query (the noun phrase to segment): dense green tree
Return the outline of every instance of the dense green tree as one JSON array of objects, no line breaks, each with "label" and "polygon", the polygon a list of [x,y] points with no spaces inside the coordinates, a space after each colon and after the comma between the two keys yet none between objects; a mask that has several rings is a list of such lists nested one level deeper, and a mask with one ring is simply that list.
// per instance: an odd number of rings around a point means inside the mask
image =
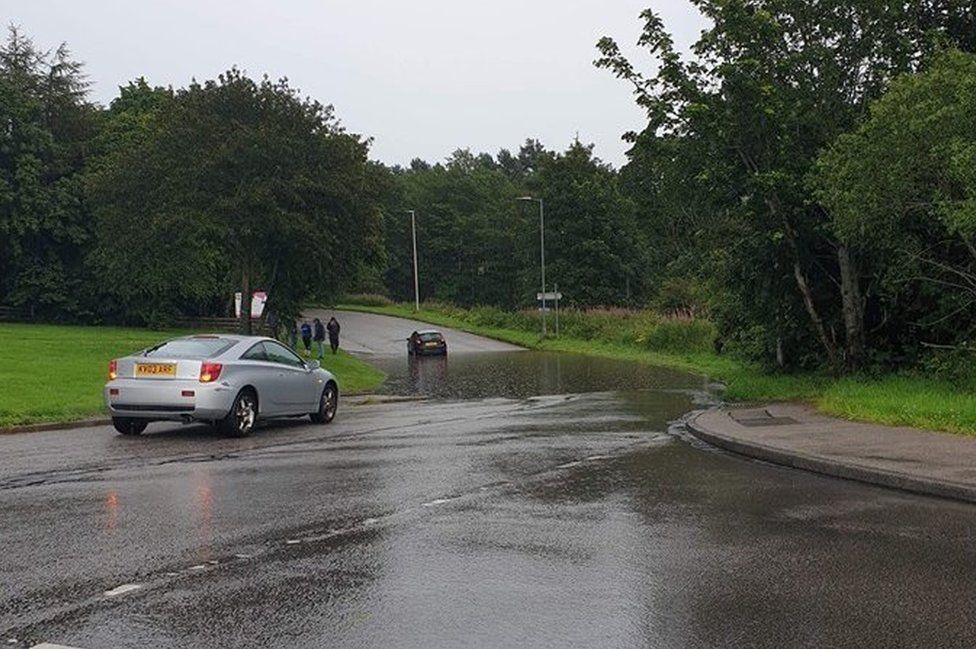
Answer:
[{"label": "dense green tree", "polygon": [[380,175],[367,159],[367,142],[340,129],[330,108],[302,97],[284,81],[253,80],[233,68],[219,78],[170,93],[138,84],[125,89],[113,106],[112,134],[87,178],[97,222],[98,246],[93,254],[108,292],[131,316],[144,321],[163,321],[209,299],[228,303],[232,291],[269,290],[269,306],[288,316],[296,313],[301,299],[334,297],[367,264],[379,263],[381,235],[379,213]]},{"label": "dense green tree", "polygon": [[407,210],[416,210],[420,291],[422,299],[434,298],[466,305],[485,304],[512,306],[519,302],[515,285],[517,275],[514,254],[516,187],[491,156],[473,154],[466,150],[458,150],[443,164],[434,165],[414,163],[409,170],[394,171],[396,190],[386,212],[387,252],[389,261],[387,283],[393,295],[399,299],[413,299],[411,223]]},{"label": "dense green tree", "polygon": [[0,302],[27,308],[32,314],[48,319],[65,319],[85,314],[88,289],[82,255],[91,235],[79,173],[85,163],[88,145],[97,127],[97,111],[84,99],[87,85],[79,63],[73,60],[64,44],[52,52],[40,51],[14,27],[10,29],[6,43],[0,46]]},{"label": "dense green tree", "polygon": [[892,335],[926,337],[942,344],[972,337],[976,300],[976,57],[953,50],[942,55],[926,73],[904,76],[895,82],[889,92],[871,107],[870,118],[852,134],[844,135],[819,158],[814,182],[819,200],[830,210],[832,229],[840,240],[861,250],[887,310],[900,313]]},{"label": "dense green tree", "polygon": [[[702,191],[684,197],[696,222],[711,214],[716,225],[701,232],[710,253],[701,256],[707,267],[698,270],[718,280],[721,304],[731,314],[724,319],[734,326],[725,333],[778,342],[763,348],[767,358],[787,346],[792,363],[800,362],[811,353],[810,340],[818,341],[823,359],[833,368],[861,366],[864,356],[866,294],[856,251],[833,235],[826,210],[812,198],[806,181],[817,152],[859,123],[869,102],[881,94],[894,76],[922,68],[942,44],[971,42],[974,23],[973,2],[947,0],[919,0],[911,2],[816,0],[695,0],[694,4],[713,23],[693,46],[689,60],[680,57],[661,19],[652,11],[644,12],[645,28],[639,41],[661,64],[654,75],[646,78],[621,53],[614,40],[602,39],[598,64],[634,84],[638,103],[647,110],[649,124],[634,140],[630,186],[651,195],[636,198],[638,204],[655,206],[654,227],[681,212],[683,188],[692,186]],[[796,313],[804,312],[808,325],[802,327]]]},{"label": "dense green tree", "polygon": [[[545,214],[548,291],[557,285],[569,304],[580,306],[608,306],[640,303],[643,293],[644,262],[640,236],[635,224],[633,204],[622,194],[616,172],[592,155],[592,148],[575,141],[564,154],[543,157],[529,185],[544,200]],[[521,228],[521,251],[531,251],[521,276],[522,294],[533,294],[539,285],[537,220],[530,218],[533,227]],[[534,218],[537,213],[534,209],[525,211]]]}]

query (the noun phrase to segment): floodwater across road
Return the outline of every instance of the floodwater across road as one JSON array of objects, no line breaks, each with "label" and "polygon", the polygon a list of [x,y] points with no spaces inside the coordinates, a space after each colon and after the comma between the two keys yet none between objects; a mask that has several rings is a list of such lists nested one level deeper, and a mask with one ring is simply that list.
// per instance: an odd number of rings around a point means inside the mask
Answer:
[{"label": "floodwater across road", "polygon": [[387,390],[430,397],[424,400],[344,408],[333,425],[275,424],[244,440],[219,439],[201,427],[156,424],[142,438],[121,438],[106,428],[0,437],[0,643],[23,648],[44,641],[85,648],[122,647],[973,647],[976,636],[976,507],[831,479],[729,456],[688,440],[672,422],[712,398],[702,378],[602,359],[520,352],[377,361],[391,374]]}]

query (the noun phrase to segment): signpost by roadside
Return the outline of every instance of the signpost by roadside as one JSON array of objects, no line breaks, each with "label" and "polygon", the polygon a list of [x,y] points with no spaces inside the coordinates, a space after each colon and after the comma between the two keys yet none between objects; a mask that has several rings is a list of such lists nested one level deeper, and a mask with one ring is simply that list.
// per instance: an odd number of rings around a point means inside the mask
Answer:
[{"label": "signpost by roadside", "polygon": [[[251,320],[257,320],[262,316],[267,300],[267,293],[264,291],[254,291],[252,295],[251,306],[250,305],[251,312],[250,316]],[[242,307],[242,292],[235,292],[235,317],[240,318]]]},{"label": "signpost by roadside", "polygon": [[549,309],[546,305],[547,302],[552,302],[555,306],[555,334],[558,338],[559,332],[559,302],[562,298],[562,294],[558,292],[558,285],[555,285],[555,290],[550,292],[539,292],[536,297],[537,301],[541,302],[540,311],[544,319]]}]

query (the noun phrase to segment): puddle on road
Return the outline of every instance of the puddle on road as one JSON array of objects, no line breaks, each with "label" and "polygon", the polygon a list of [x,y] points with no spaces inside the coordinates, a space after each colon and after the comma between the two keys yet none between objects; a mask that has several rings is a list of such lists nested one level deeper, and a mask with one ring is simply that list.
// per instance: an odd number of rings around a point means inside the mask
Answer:
[{"label": "puddle on road", "polygon": [[381,391],[388,394],[425,396],[450,399],[516,398],[521,399],[544,395],[602,392],[629,392],[655,390],[672,391],[684,394],[713,392],[713,387],[706,378],[668,369],[626,361],[561,353],[523,351],[507,353],[477,354],[457,354],[441,357],[375,359],[371,361],[389,375]]}]

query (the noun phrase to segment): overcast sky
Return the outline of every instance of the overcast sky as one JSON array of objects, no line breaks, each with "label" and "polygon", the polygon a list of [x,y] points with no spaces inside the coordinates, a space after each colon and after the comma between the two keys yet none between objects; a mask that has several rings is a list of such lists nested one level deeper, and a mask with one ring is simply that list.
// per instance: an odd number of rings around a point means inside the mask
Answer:
[{"label": "overcast sky", "polygon": [[85,61],[94,100],[106,105],[124,82],[144,75],[151,84],[185,86],[191,78],[209,79],[235,64],[254,76],[288,77],[294,86],[323,103],[332,103],[346,129],[373,137],[372,157],[387,163],[406,163],[416,157],[438,162],[460,147],[493,153],[502,148],[516,149],[526,137],[538,138],[549,148],[564,149],[578,134],[581,141],[595,143],[597,156],[618,166],[625,161],[621,133],[642,127],[643,119],[625,83],[592,66],[597,38],[610,34],[647,69],[651,62],[633,47],[641,29],[638,13],[649,5],[660,11],[682,47],[693,41],[704,26],[704,19],[684,0],[88,0],[2,0],[0,20],[19,25],[41,47],[49,48],[66,41],[77,59]]}]

